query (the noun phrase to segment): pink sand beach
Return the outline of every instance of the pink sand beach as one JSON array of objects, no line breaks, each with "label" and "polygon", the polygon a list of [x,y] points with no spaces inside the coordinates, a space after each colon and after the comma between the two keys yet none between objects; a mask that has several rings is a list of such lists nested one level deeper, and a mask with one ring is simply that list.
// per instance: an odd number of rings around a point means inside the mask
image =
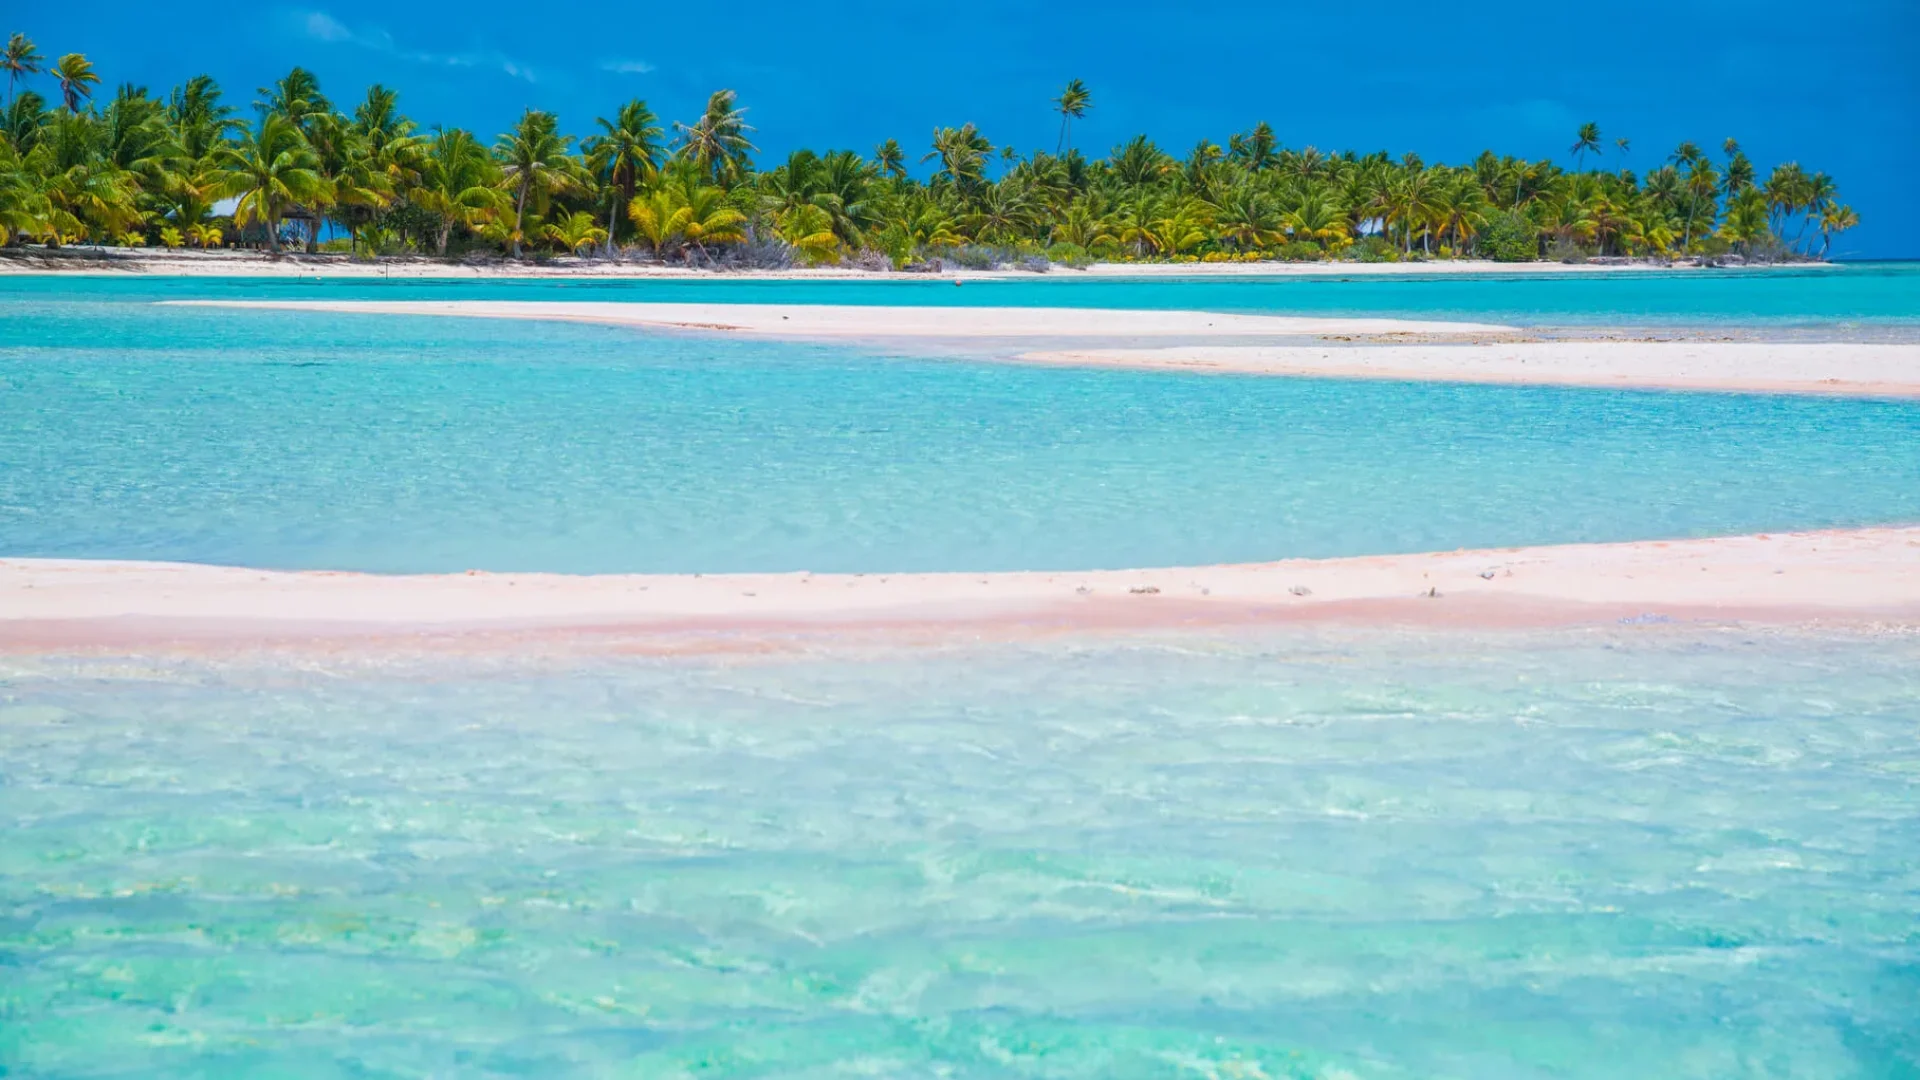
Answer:
[{"label": "pink sand beach", "polygon": [[1406,554],[1216,566],[1073,572],[849,574],[571,575],[486,573],[392,576],[327,571],[285,572],[184,564],[24,559],[0,560],[0,649],[26,651],[125,644],[226,643],[427,636],[474,640],[587,633],[915,631],[942,637],[1012,637],[1060,630],[1329,621],[1479,627],[1597,624],[1646,617],[1764,622],[1920,625],[1920,527]]}]

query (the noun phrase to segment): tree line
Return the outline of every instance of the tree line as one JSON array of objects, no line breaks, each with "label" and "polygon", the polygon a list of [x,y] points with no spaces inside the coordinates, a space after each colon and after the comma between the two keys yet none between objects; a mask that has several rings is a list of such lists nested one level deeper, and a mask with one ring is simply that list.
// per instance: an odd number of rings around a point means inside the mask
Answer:
[{"label": "tree line", "polygon": [[642,100],[628,101],[576,139],[551,113],[530,109],[490,142],[463,128],[423,127],[402,114],[395,91],[375,84],[350,108],[335,107],[312,72],[299,67],[263,89],[245,117],[209,75],[194,76],[161,98],[130,84],[97,101],[100,77],[81,53],[48,60],[23,34],[12,35],[0,60],[9,87],[0,140],[0,244],[320,248],[323,239],[368,257],[411,251],[431,255],[624,255],[701,265],[994,264],[1026,259],[1073,265],[1095,260],[1224,261],[1344,257],[1374,260],[1468,257],[1501,259],[1712,256],[1825,257],[1835,236],[1859,222],[1827,175],[1784,162],[1763,176],[1732,138],[1717,159],[1688,141],[1644,173],[1597,164],[1631,154],[1628,139],[1605,143],[1596,124],[1582,124],[1569,151],[1575,167],[1486,152],[1467,164],[1426,163],[1417,155],[1287,148],[1264,121],[1219,143],[1202,139],[1182,158],[1137,135],[1095,159],[1072,145],[1073,123],[1094,107],[1089,88],[1075,79],[1051,102],[1061,121],[1054,152],[997,147],[972,123],[936,129],[918,163],[933,166],[925,180],[909,174],[909,152],[891,138],[868,154],[798,149],[770,168],[755,160],[754,130],[732,90],[715,91],[698,117],[666,125]]}]

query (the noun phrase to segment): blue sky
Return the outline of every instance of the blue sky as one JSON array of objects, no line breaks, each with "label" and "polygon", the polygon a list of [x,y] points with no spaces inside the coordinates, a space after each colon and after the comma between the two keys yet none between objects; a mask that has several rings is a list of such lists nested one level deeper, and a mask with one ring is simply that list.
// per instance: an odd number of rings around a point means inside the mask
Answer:
[{"label": "blue sky", "polygon": [[337,0],[192,14],[154,3],[27,1],[7,5],[0,32],[26,31],[46,53],[87,52],[109,84],[129,80],[162,91],[193,72],[211,72],[239,105],[296,62],[314,69],[336,103],[351,103],[376,79],[398,89],[408,114],[493,135],[528,105],[554,110],[577,133],[630,97],[645,97],[666,119],[692,118],[711,89],[733,87],[749,110],[765,160],[798,145],[868,149],[891,136],[917,155],[935,125],[975,121],[993,142],[1052,149],[1058,126],[1047,101],[1070,76],[1087,81],[1096,108],[1076,129],[1076,144],[1096,153],[1141,130],[1175,153],[1267,119],[1288,145],[1419,152],[1429,160],[1463,161],[1484,148],[1564,160],[1577,123],[1593,119],[1609,139],[1630,137],[1629,167],[1648,169],[1686,137],[1712,148],[1734,135],[1763,168],[1789,158],[1833,174],[1864,223],[1835,249],[1856,256],[1920,257],[1912,209],[1920,195],[1920,5],[1911,0],[1834,0],[1814,6],[1766,0],[1618,0],[1606,5],[1440,5],[1409,0],[1370,3],[1061,4],[984,0],[963,5],[902,3],[661,5],[582,0],[561,4],[469,0],[404,3]]}]

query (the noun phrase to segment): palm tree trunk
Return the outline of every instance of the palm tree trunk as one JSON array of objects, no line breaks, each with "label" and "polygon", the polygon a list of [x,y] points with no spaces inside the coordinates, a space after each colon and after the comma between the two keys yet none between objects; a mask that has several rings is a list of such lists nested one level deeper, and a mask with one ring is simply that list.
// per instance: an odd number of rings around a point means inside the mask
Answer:
[{"label": "palm tree trunk", "polygon": [[[1812,219],[1810,215],[1804,217],[1793,243],[1795,247],[1802,247],[1802,241],[1806,239],[1807,230],[1811,223]],[[1803,249],[1803,254],[1810,253],[1810,242]]]},{"label": "palm tree trunk", "polygon": [[452,224],[450,219],[443,217],[438,230],[437,241],[437,254],[441,259],[446,257]]},{"label": "palm tree trunk", "polygon": [[516,222],[514,231],[511,241],[511,253],[513,258],[518,259],[522,257],[521,236],[524,225],[524,206],[527,189],[527,181],[523,178],[518,188],[516,203]]},{"label": "palm tree trunk", "polygon": [[615,188],[609,209],[606,244],[605,248],[607,256],[611,258],[614,252],[618,208],[621,204],[619,188]]}]

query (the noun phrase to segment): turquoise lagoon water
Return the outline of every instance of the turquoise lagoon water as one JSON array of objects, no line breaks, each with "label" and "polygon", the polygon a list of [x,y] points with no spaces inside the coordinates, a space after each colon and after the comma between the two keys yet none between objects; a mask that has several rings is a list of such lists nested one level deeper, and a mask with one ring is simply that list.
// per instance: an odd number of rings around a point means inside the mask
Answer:
[{"label": "turquoise lagoon water", "polygon": [[[1253,631],[896,649],[818,637],[779,659],[381,656],[342,650],[209,656],[0,656],[0,1075],[42,1077],[1175,1077],[1351,1080],[1909,1078],[1920,1064],[1920,636],[1661,625],[1658,621],[1559,634]],[[1920,521],[1920,407],[1898,403],[1039,370],[928,355],[553,325],[175,309],[148,301],[186,295],[574,295],[564,286],[0,281],[0,555],[124,557],[374,569],[727,570],[1137,565]],[[1322,302],[1338,310],[1489,315],[1524,294],[1553,325],[1626,316],[1585,289],[1644,288],[1691,326],[1827,332],[1858,316],[1905,333],[1912,295],[1850,268],[1766,298],[1731,277],[1689,284],[1435,283],[1264,293],[1265,284],[920,286],[619,285],[635,298],[1219,306]]]},{"label": "turquoise lagoon water", "polygon": [[695,281],[481,280],[454,278],[426,280],[333,279],[310,280],[108,277],[77,284],[70,276],[0,278],[0,305],[10,306],[76,293],[131,301],[192,298],[485,299],[1137,308],[1317,315],[1368,315],[1489,321],[1543,327],[1620,326],[1762,331],[1792,328],[1852,337],[1864,332],[1910,336],[1920,329],[1920,262],[1879,262],[1790,270],[1527,274],[1469,277],[1454,274],[1335,277],[1136,279],[1092,278],[1065,271],[1028,278],[971,281],[958,289],[946,278],[906,277],[873,281]]},{"label": "turquoise lagoon water", "polygon": [[1021,569],[1166,565],[1920,521],[1920,406],[1910,403],[1045,370],[864,349],[516,322],[171,308],[66,278],[64,288],[0,304],[0,555],[134,558],[384,571],[517,570],[624,571]]},{"label": "turquoise lagoon water", "polygon": [[1362,634],[1148,638],[908,652],[844,652],[776,661],[322,662],[7,659],[0,666],[0,1072],[31,1077],[1312,1077],[1330,1080],[1561,1078],[1901,1078],[1920,1069],[1920,637],[1834,638],[1654,626],[1551,636]]}]

